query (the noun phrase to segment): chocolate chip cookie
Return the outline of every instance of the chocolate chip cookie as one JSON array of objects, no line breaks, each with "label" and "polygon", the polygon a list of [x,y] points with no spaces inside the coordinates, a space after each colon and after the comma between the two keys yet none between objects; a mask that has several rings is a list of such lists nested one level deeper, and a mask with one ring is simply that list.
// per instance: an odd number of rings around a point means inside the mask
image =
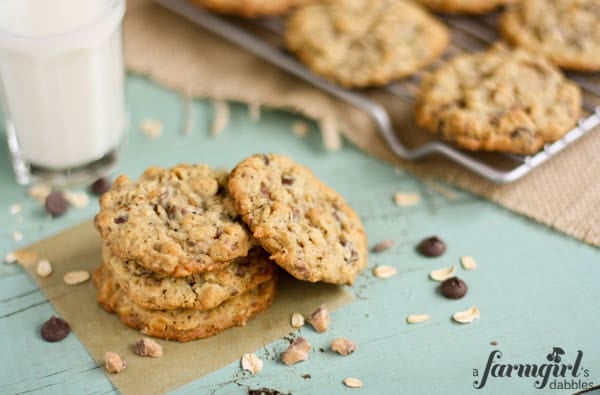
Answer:
[{"label": "chocolate chip cookie", "polygon": [[514,44],[546,56],[554,63],[563,68],[586,71],[600,71],[600,0],[526,0],[518,3],[508,9],[500,20],[500,30],[505,39]]},{"label": "chocolate chip cookie", "polygon": [[419,0],[417,1],[433,11],[452,14],[482,14],[493,10],[503,5],[515,3],[522,0]]},{"label": "chocolate chip cookie", "polygon": [[229,299],[214,309],[203,311],[192,309],[162,310],[148,310],[135,304],[126,296],[105,266],[101,266],[94,274],[94,283],[98,289],[98,302],[106,311],[116,313],[125,325],[138,330],[147,335],[165,339],[183,342],[204,338],[215,335],[230,327],[245,325],[249,319],[267,308],[273,301],[276,290],[276,278],[272,279],[244,293]]},{"label": "chocolate chip cookie", "polygon": [[432,132],[441,138],[469,150],[505,151],[520,154],[531,154],[537,152],[544,144],[553,142],[561,137],[575,125],[580,115],[581,95],[579,88],[573,83],[566,80],[560,71],[542,56],[530,53],[520,49],[510,49],[500,43],[483,53],[459,55],[423,79],[415,102],[415,117],[418,125]]},{"label": "chocolate chip cookie", "polygon": [[243,161],[235,167],[230,176],[229,186],[238,210],[260,244],[270,253],[273,260],[296,278],[312,282],[320,281],[337,284],[352,284],[356,276],[367,264],[367,239],[360,218],[339,194],[324,184],[307,168],[297,164],[285,156],[271,154],[269,155],[256,155]]},{"label": "chocolate chip cookie", "polygon": [[287,21],[285,39],[288,49],[295,54],[314,72],[347,87],[363,87],[383,85],[393,80],[407,76],[432,62],[443,53],[448,44],[449,36],[446,27],[419,6],[407,1],[375,0],[326,0],[302,6],[296,9]]},{"label": "chocolate chip cookie", "polygon": [[133,260],[141,266],[160,275],[183,277],[195,273],[224,268],[235,258],[246,256],[252,245],[252,240],[244,224],[240,222],[227,189],[227,173],[213,170],[205,165],[180,165],[169,169],[150,167],[135,183],[126,176],[119,177],[108,192],[103,194],[100,200],[100,210],[95,219],[96,227],[114,255],[123,260]]},{"label": "chocolate chip cookie", "polygon": [[182,308],[189,308],[203,311],[213,309],[228,299],[257,287],[261,283],[271,280],[275,276],[276,266],[270,261],[266,252],[260,247],[251,250],[247,257],[236,258],[222,270],[200,273],[196,273],[186,277],[160,277],[130,260],[123,260],[113,255],[108,248],[103,247],[103,262],[110,270],[115,280],[128,298],[133,302],[146,309],[153,310],[162,310]]},{"label": "chocolate chip cookie", "polygon": [[305,3],[309,0],[191,0],[196,4],[212,11],[224,14],[233,15],[249,18],[255,17],[280,15],[285,13],[291,8],[299,4]]}]

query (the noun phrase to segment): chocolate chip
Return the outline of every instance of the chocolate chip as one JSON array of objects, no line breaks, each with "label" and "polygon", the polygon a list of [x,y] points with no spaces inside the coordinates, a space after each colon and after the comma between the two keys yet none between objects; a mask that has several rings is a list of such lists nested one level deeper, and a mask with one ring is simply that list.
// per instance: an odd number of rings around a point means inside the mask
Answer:
[{"label": "chocolate chip", "polygon": [[263,158],[264,164],[268,166],[270,164],[270,160],[268,156],[267,155],[263,155],[262,158]]},{"label": "chocolate chip", "polygon": [[70,327],[68,323],[63,319],[52,316],[49,320],[44,323],[41,329],[41,335],[43,339],[49,342],[57,342],[62,340],[68,335],[70,331]]},{"label": "chocolate chip", "polygon": [[98,179],[90,186],[90,191],[95,195],[99,196],[103,194],[108,191],[111,187],[112,185],[111,181],[104,177],[102,177]]},{"label": "chocolate chip", "polygon": [[282,184],[287,185],[293,185],[295,181],[295,177],[287,175],[283,175],[281,179]]},{"label": "chocolate chip", "polygon": [[50,213],[53,217],[57,217],[64,214],[67,210],[69,206],[69,203],[61,192],[57,191],[52,191],[46,198],[45,203],[45,207],[48,213]]},{"label": "chocolate chip", "polygon": [[440,291],[442,295],[450,299],[459,299],[463,297],[467,293],[468,289],[467,285],[464,281],[457,277],[452,277],[440,283]]},{"label": "chocolate chip", "polygon": [[433,236],[422,240],[418,246],[418,251],[423,255],[429,257],[437,257],[443,254],[446,250],[446,246],[444,242],[436,236]]},{"label": "chocolate chip", "polygon": [[261,194],[265,197],[270,198],[270,193],[269,189],[265,183],[263,182],[261,182],[260,189]]},{"label": "chocolate chip", "polygon": [[122,216],[115,218],[114,221],[115,224],[120,224],[124,223],[128,221],[128,216]]}]

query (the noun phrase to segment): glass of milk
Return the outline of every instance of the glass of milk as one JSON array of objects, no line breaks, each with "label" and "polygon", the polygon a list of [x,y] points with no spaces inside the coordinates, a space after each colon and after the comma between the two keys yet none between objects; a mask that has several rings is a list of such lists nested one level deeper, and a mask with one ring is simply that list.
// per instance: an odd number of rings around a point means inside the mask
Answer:
[{"label": "glass of milk", "polygon": [[0,97],[9,149],[17,182],[23,185],[40,181],[61,185],[86,182],[110,172],[114,168],[119,148],[124,139],[127,123],[124,83],[125,77],[123,62],[121,25],[125,10],[125,0],[0,0]]}]

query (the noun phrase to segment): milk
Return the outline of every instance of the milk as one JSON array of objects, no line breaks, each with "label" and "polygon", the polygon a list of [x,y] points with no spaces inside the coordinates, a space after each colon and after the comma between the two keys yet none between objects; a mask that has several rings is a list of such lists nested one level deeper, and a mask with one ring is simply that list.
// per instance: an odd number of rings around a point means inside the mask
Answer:
[{"label": "milk", "polygon": [[121,22],[124,12],[124,0],[0,0],[0,85],[10,147],[14,161],[22,161],[26,167],[59,170],[78,168],[99,160],[114,151],[121,143],[126,125],[121,30]]}]

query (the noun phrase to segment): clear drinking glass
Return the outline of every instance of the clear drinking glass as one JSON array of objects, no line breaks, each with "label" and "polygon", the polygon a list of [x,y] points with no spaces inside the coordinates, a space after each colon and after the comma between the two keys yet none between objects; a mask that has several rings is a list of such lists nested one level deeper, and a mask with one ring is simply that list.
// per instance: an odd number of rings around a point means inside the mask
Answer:
[{"label": "clear drinking glass", "polygon": [[122,49],[122,21],[125,11],[125,0],[1,0],[0,15],[0,93],[9,149],[17,182],[23,184],[42,181],[57,185],[86,182],[112,171],[117,159],[118,149],[124,139],[127,123],[125,96],[125,78]]}]

